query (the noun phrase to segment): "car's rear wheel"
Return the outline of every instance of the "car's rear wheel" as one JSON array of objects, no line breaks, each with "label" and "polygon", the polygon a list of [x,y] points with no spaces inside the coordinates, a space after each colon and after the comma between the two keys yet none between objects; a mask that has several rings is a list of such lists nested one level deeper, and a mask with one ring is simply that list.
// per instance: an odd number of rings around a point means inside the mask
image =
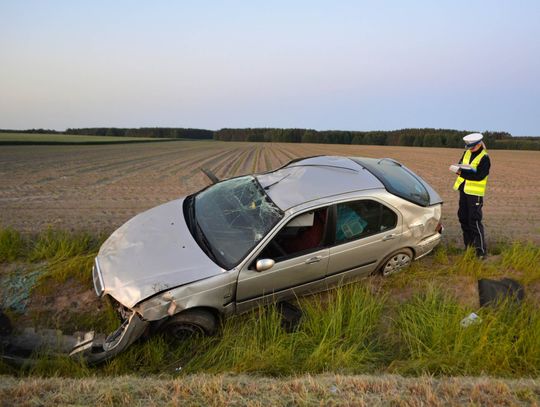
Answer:
[{"label": "car's rear wheel", "polygon": [[210,311],[203,309],[193,309],[184,311],[170,318],[162,327],[162,331],[172,338],[178,340],[183,340],[195,337],[204,336],[211,336],[217,331],[218,321],[215,315]]},{"label": "car's rear wheel", "polygon": [[411,263],[413,258],[413,251],[407,248],[403,248],[393,253],[387,257],[383,261],[379,267],[379,271],[383,276],[387,276],[398,273],[405,269],[409,267]]}]

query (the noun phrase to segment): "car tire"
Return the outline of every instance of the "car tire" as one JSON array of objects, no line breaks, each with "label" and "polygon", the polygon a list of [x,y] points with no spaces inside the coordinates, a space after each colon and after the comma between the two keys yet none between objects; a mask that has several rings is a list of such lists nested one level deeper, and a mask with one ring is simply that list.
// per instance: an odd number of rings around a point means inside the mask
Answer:
[{"label": "car tire", "polygon": [[168,336],[176,340],[185,340],[193,337],[206,336],[211,336],[217,331],[218,321],[215,315],[210,311],[203,309],[189,309],[173,316],[166,322],[162,325],[162,331]]},{"label": "car tire", "polygon": [[411,249],[403,248],[394,252],[385,258],[378,269],[379,273],[383,276],[387,276],[398,273],[405,269],[409,267],[413,259],[413,253]]}]

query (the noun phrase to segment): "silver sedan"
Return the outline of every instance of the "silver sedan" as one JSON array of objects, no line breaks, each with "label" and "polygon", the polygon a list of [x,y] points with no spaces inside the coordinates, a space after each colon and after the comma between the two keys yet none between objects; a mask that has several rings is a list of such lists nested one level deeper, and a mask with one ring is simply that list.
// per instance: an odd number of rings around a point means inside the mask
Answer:
[{"label": "silver sedan", "polygon": [[91,334],[84,336],[72,351],[72,356],[83,357],[91,364],[114,357],[146,332],[166,332],[180,339],[193,334],[213,334],[217,329],[219,319],[232,314],[245,312],[259,305],[329,289],[333,286],[375,273],[387,275],[401,271],[413,261],[429,253],[441,240],[441,198],[425,181],[395,160],[352,157],[319,156],[294,160],[273,172],[238,177],[215,183],[197,193],[151,209],[134,217],[113,233],[100,249],[92,270],[97,296],[108,298],[117,308],[122,320],[120,327],[106,338],[98,338]]}]

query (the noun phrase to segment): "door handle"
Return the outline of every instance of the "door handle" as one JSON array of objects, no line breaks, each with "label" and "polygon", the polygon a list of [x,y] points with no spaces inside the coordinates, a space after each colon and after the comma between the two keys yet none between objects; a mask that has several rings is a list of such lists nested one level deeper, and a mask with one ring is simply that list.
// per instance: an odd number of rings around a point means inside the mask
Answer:
[{"label": "door handle", "polygon": [[315,256],[310,258],[305,261],[305,264],[310,264],[318,262],[323,258],[320,256]]},{"label": "door handle", "polygon": [[390,240],[396,238],[396,234],[391,234],[384,236],[382,239],[382,241],[385,241]]}]

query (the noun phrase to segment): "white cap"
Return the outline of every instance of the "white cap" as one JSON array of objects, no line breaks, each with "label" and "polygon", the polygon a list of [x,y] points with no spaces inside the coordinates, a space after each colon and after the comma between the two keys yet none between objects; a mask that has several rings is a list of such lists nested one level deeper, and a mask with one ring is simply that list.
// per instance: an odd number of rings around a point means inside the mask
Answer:
[{"label": "white cap", "polygon": [[466,148],[471,148],[473,147],[482,141],[483,137],[484,136],[480,133],[471,133],[473,134],[466,135],[463,139],[466,145]]}]

